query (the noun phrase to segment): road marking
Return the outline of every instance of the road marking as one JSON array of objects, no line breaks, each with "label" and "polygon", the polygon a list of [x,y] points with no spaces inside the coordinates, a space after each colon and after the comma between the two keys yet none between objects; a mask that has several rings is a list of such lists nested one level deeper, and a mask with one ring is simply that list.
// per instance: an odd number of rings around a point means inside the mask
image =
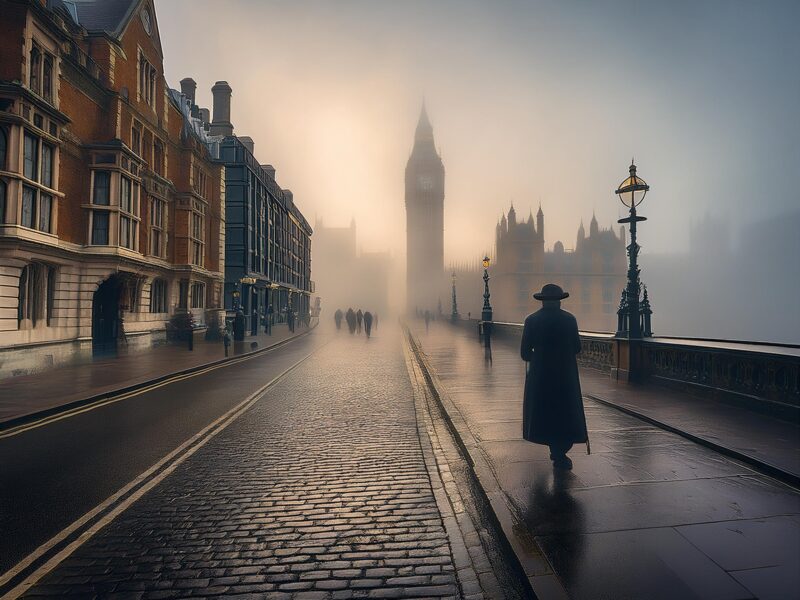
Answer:
[{"label": "road marking", "polygon": [[[45,575],[145,494],[161,482],[181,464],[256,403],[273,385],[304,362],[323,347],[320,346],[295,363],[178,447],[128,484],[39,547],[0,577],[0,589],[31,565],[43,557],[56,546],[100,514],[112,507],[111,511],[79,535],[77,539],[69,544],[3,596],[2,600],[16,599],[25,593]],[[132,491],[136,490],[121,502],[114,504]]]},{"label": "road marking", "polygon": [[149,385],[130,392],[102,399],[52,415],[30,423],[20,425],[0,433],[0,439],[11,437],[25,432],[111,404],[131,398],[164,386],[207,373],[211,371],[261,357],[270,352],[281,347],[287,343],[295,340],[308,334],[308,332],[279,342],[258,352],[248,354],[219,364],[186,374],[170,377],[155,384]]}]

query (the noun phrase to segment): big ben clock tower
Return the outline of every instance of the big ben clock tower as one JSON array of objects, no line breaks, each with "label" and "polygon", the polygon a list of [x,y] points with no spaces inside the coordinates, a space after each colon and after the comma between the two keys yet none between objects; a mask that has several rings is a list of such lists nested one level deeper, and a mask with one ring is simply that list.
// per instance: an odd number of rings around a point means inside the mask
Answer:
[{"label": "big ben clock tower", "polygon": [[415,135],[414,146],[406,167],[405,180],[405,197],[407,217],[407,294],[409,311],[424,310],[436,311],[443,282],[443,269],[444,265],[443,248],[444,167],[435,147],[432,127],[423,104]]}]

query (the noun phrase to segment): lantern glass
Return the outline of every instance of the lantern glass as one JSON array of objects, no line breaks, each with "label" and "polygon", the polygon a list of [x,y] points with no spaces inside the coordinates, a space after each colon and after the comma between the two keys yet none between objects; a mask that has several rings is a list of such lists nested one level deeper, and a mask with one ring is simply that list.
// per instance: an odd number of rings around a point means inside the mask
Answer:
[{"label": "lantern glass", "polygon": [[649,185],[641,178],[636,173],[636,166],[632,164],[630,168],[630,175],[619,186],[615,193],[619,196],[623,204],[630,209],[634,208],[639,205],[643,201],[646,194],[649,189]]},{"label": "lantern glass", "polygon": [[482,262],[484,267],[488,269],[490,265],[490,258],[487,256],[485,256]]}]

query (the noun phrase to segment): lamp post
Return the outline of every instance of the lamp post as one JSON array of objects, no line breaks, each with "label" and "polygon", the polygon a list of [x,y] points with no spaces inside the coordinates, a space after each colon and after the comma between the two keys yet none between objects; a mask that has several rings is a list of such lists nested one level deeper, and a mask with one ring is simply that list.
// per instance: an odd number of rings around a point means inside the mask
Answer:
[{"label": "lamp post", "polygon": [[484,273],[483,278],[485,286],[483,297],[484,298],[484,302],[482,310],[482,321],[492,321],[492,308],[489,302],[490,295],[488,282],[490,278],[488,273],[488,269],[490,265],[490,258],[486,255],[482,262],[484,269]]},{"label": "lamp post", "polygon": [[456,275],[453,271],[452,278],[452,303],[451,318],[452,322],[457,322],[459,318],[459,315],[457,307],[456,290]]},{"label": "lamp post", "polygon": [[485,345],[488,349],[490,345],[490,341],[493,313],[492,308],[489,302],[490,295],[489,288],[489,278],[488,269],[490,265],[490,259],[487,254],[482,261],[484,272],[483,278],[484,282],[484,295],[483,293],[484,302],[481,315],[483,336]]},{"label": "lamp post", "polygon": [[[640,311],[640,270],[638,264],[638,255],[640,248],[637,242],[637,222],[646,221],[646,217],[638,216],[636,209],[643,201],[649,189],[649,185],[637,175],[637,169],[632,160],[629,170],[629,176],[623,181],[615,192],[623,203],[629,210],[629,216],[618,221],[618,223],[629,225],[631,239],[627,249],[629,260],[627,275],[627,285],[622,294],[619,311],[618,336],[634,339],[642,338],[642,325]],[[649,332],[649,313],[648,315],[648,334]],[[649,310],[649,300],[646,308]]]}]

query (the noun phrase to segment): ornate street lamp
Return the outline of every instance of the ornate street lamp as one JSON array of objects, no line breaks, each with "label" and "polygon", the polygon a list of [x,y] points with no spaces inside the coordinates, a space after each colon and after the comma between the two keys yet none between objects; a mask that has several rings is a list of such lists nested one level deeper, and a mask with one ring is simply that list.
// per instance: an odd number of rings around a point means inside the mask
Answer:
[{"label": "ornate street lamp", "polygon": [[493,317],[492,312],[492,308],[489,302],[490,295],[488,282],[490,278],[488,273],[488,269],[490,265],[490,257],[485,256],[482,262],[484,269],[484,273],[483,278],[485,286],[483,297],[484,298],[484,302],[482,310],[482,320],[491,322]]},{"label": "ornate street lamp", "polygon": [[[615,192],[623,203],[629,210],[629,216],[617,221],[622,224],[629,224],[631,240],[627,248],[629,262],[626,287],[623,291],[618,314],[618,336],[638,339],[642,337],[642,316],[640,312],[640,270],[638,264],[638,255],[640,248],[637,242],[637,222],[646,221],[646,217],[638,216],[636,209],[643,201],[649,189],[649,185],[637,175],[637,169],[632,160],[629,170],[629,176],[623,181]],[[646,304],[647,315],[646,334],[650,334],[649,322],[651,313],[648,300]]]},{"label": "ornate street lamp", "polygon": [[457,306],[456,291],[456,274],[457,273],[453,272],[452,277],[452,301],[451,318],[452,322],[457,322],[459,319],[459,315]]}]

